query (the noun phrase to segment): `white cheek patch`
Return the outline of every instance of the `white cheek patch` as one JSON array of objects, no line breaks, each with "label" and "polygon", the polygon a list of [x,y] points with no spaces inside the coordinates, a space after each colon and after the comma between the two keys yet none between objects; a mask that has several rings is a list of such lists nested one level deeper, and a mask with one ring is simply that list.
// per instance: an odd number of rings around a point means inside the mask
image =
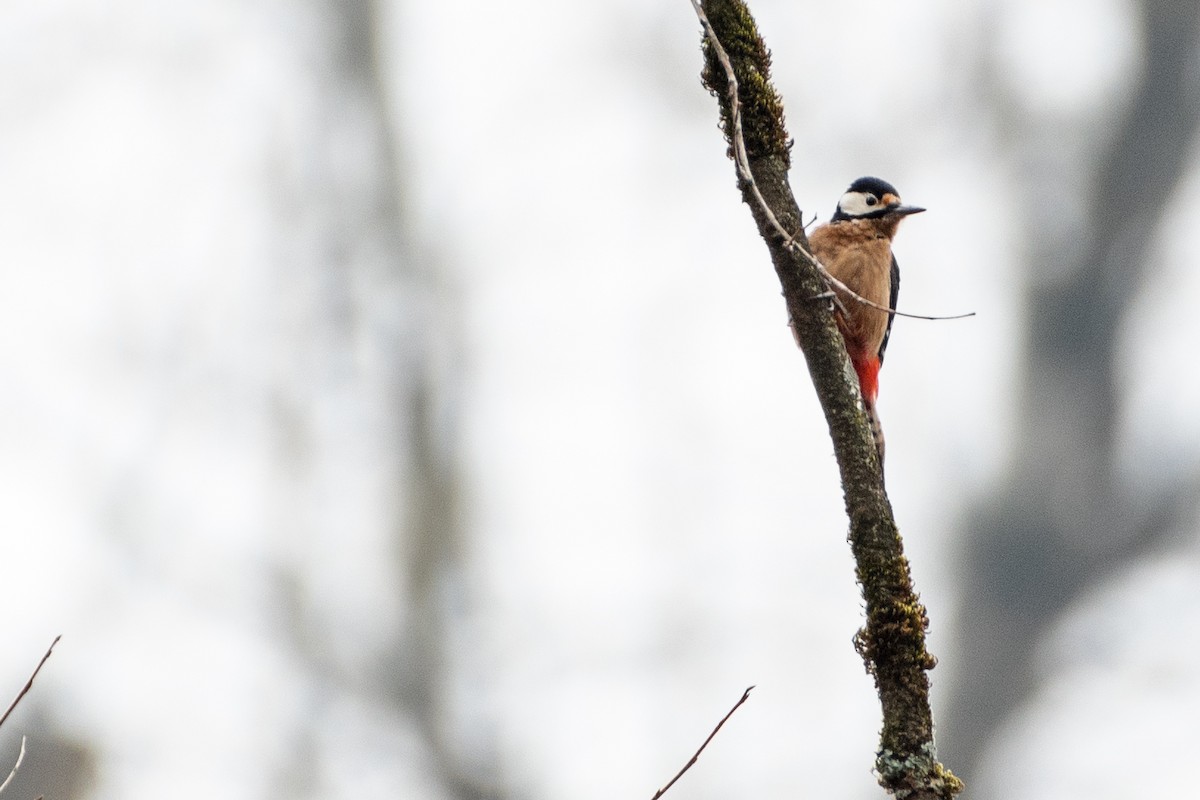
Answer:
[{"label": "white cheek patch", "polygon": [[839,201],[838,206],[841,211],[850,216],[860,216],[869,213],[879,206],[869,206],[867,203],[867,194],[859,192],[846,192]]}]

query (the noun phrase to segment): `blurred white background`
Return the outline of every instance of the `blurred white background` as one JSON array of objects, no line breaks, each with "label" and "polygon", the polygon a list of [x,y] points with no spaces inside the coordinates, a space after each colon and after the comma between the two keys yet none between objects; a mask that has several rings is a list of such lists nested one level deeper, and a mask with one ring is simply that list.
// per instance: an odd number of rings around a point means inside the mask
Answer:
[{"label": "blurred white background", "polygon": [[[700,85],[699,25],[688,3],[164,2],[51,0],[3,8],[0,40],[0,524],[4,533],[0,674],[15,694],[55,633],[64,639],[0,739],[0,763],[11,763],[24,733],[31,751],[9,796],[89,798],[647,798],[678,769],[747,685],[759,687],[670,797],[880,797],[871,772],[880,716],[873,687],[850,643],[862,615],[831,447],[764,248],[738,195],[711,99]],[[754,1],[795,138],[793,188],[804,211],[826,219],[851,179],[878,174],[930,212],[906,223],[897,241],[904,311],[979,316],[955,323],[897,319],[881,384],[890,492],[929,616],[940,752],[977,798],[1121,798],[1184,793],[1191,784],[1191,722],[1200,710],[1197,505],[1200,455],[1193,299],[1200,295],[1193,217],[1200,202],[1200,12],[1193,0],[802,3]]]}]

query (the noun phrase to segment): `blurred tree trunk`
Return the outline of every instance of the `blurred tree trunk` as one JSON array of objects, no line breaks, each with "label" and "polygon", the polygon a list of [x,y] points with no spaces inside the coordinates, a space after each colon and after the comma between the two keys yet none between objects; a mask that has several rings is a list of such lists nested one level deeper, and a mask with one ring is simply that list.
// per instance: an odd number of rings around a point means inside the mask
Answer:
[{"label": "blurred tree trunk", "polygon": [[[339,158],[366,159],[369,174],[347,176],[328,163],[313,169],[325,184],[308,187],[320,206],[322,246],[329,254],[321,284],[329,294],[329,317],[341,325],[330,348],[349,360],[365,335],[372,350],[382,355],[372,385],[387,393],[387,425],[395,439],[383,445],[394,455],[395,495],[401,499],[393,520],[393,552],[401,585],[395,598],[404,625],[394,633],[385,662],[368,666],[364,675],[340,675],[328,668],[328,642],[316,635],[301,603],[288,603],[295,618],[297,650],[342,691],[410,719],[425,741],[425,766],[433,769],[445,795],[463,800],[497,796],[487,785],[487,768],[474,764],[458,743],[463,733],[448,722],[447,691],[457,674],[446,643],[461,620],[453,617],[452,586],[461,585],[464,530],[460,513],[460,474],[455,397],[459,338],[457,300],[436,255],[413,229],[402,183],[403,163],[391,105],[393,75],[388,75],[388,45],[381,22],[384,5],[375,1],[326,2],[313,9],[321,22],[324,78],[315,89],[323,94],[322,151]],[[296,763],[284,766],[288,792],[303,792],[314,742],[296,743]],[[283,416],[303,428],[311,415],[299,409]]]},{"label": "blurred tree trunk", "polygon": [[[939,737],[947,759],[968,783],[998,726],[1033,692],[1037,680],[1030,658],[1038,640],[1074,599],[1169,532],[1181,503],[1196,489],[1187,475],[1160,475],[1160,484],[1149,488],[1125,485],[1116,469],[1116,433],[1122,395],[1116,368],[1123,320],[1152,266],[1148,259],[1153,233],[1184,171],[1200,117],[1199,4],[1192,0],[1143,0],[1138,5],[1143,69],[1116,130],[1083,179],[1071,174],[1070,159],[1078,156],[1078,142],[1098,133],[1093,129],[1062,132],[1061,123],[1002,119],[1000,129],[1020,132],[1012,144],[1024,173],[1025,197],[1034,198],[1024,221],[1032,274],[1028,333],[1021,385],[1019,436],[1009,477],[968,521],[962,570],[963,597],[957,634],[962,650],[952,656],[957,680],[947,721]],[[1084,210],[1079,230],[1060,208],[1065,195],[1078,198]]]}]

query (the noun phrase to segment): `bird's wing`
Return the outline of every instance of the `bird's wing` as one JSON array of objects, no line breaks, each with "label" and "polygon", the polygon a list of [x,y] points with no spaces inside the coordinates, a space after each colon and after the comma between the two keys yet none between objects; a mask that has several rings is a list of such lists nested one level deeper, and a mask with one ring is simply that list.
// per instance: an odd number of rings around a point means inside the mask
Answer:
[{"label": "bird's wing", "polygon": [[[896,309],[897,305],[900,283],[900,274],[897,260],[893,254],[891,259],[890,280],[890,289],[889,308]],[[895,315],[894,313],[889,313],[887,327],[880,345],[879,354],[880,363],[882,364],[885,352],[890,336],[891,330]]]}]

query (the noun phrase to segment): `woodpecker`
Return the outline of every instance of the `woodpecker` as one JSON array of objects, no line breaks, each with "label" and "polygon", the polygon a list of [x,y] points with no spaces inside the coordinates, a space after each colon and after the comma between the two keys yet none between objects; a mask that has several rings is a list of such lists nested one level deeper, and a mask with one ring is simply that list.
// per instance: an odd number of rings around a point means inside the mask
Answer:
[{"label": "woodpecker", "polygon": [[[831,274],[858,295],[880,306],[895,310],[900,281],[899,268],[891,247],[900,222],[908,215],[923,212],[923,208],[903,204],[896,189],[880,178],[864,177],[853,182],[840,199],[830,222],[815,228],[809,237],[812,252]],[[890,335],[894,314],[864,304],[835,286],[840,304],[835,312],[836,320],[858,379],[862,398],[874,435],[881,465],[884,454],[884,439],[876,407],[878,392],[878,376]]]}]

